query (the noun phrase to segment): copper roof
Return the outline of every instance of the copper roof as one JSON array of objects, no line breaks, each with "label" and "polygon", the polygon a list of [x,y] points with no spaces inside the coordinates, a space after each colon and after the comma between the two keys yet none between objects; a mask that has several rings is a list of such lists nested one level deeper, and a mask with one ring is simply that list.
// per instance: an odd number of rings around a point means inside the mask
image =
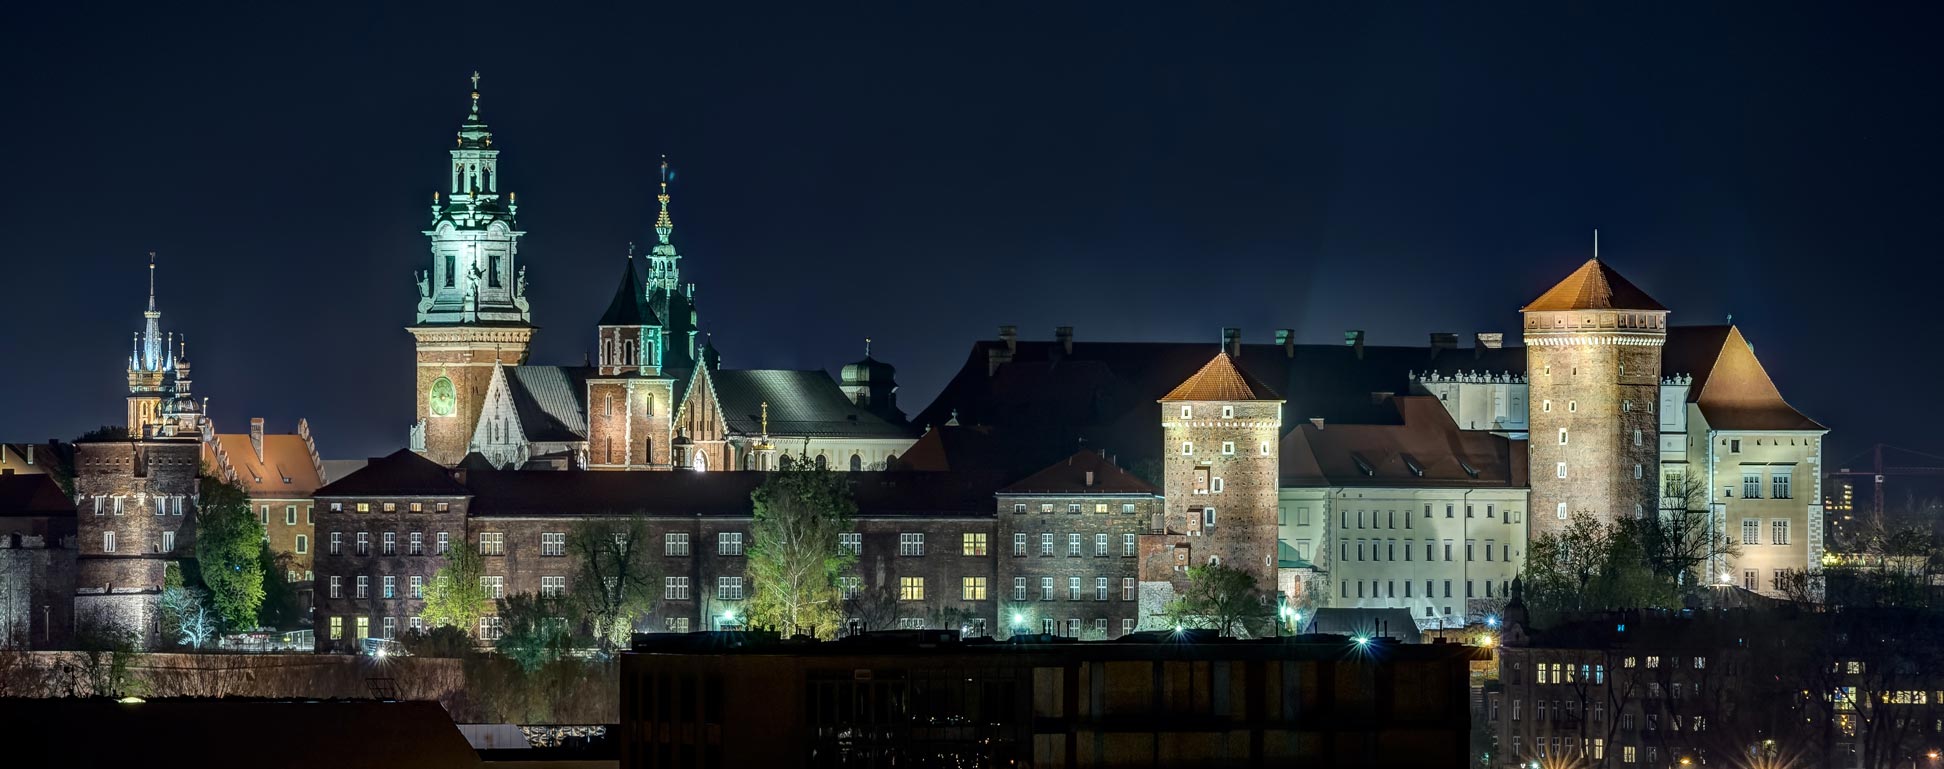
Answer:
[{"label": "copper roof", "polygon": [[1668,310],[1599,259],[1590,259],[1570,275],[1523,308],[1521,312],[1599,309],[1662,311]]},{"label": "copper roof", "polygon": [[1064,459],[1000,490],[999,494],[1064,494],[1081,495],[1104,494],[1156,494],[1160,490],[1111,462],[1098,450],[1082,450]]},{"label": "copper roof", "polygon": [[1223,351],[1217,354],[1197,372],[1159,400],[1165,401],[1281,401],[1280,397],[1260,381],[1237,366],[1231,355]]},{"label": "copper roof", "polygon": [[1718,429],[1751,430],[1822,430],[1826,428],[1798,411],[1785,401],[1737,327],[1731,326],[1686,327],[1681,335],[1670,334],[1663,356],[1662,370],[1668,375],[1686,374],[1693,377],[1688,400],[1698,406],[1710,427]]}]

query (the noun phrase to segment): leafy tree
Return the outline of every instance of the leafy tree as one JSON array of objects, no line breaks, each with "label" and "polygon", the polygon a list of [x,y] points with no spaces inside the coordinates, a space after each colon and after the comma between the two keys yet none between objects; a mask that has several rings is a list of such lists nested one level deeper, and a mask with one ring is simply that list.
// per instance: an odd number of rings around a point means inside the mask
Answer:
[{"label": "leafy tree", "polygon": [[785,635],[834,636],[841,619],[839,578],[852,570],[857,557],[839,547],[839,535],[849,529],[856,506],[847,481],[837,473],[801,461],[791,469],[774,472],[751,494],[754,510],[747,570],[752,587],[747,612],[752,623],[775,626]]},{"label": "leafy tree", "polygon": [[568,582],[573,586],[567,601],[604,653],[627,643],[638,622],[652,611],[658,596],[659,575],[652,557],[648,524],[639,516],[592,519],[578,524],[568,536],[567,547],[574,571]]},{"label": "leafy tree", "polygon": [[1252,575],[1240,569],[1224,565],[1208,565],[1188,568],[1188,585],[1185,591],[1165,608],[1165,614],[1173,623],[1186,627],[1213,628],[1223,635],[1240,637],[1258,634],[1275,615],[1274,602],[1260,589]]},{"label": "leafy tree", "polygon": [[162,615],[164,632],[173,637],[173,642],[192,649],[200,649],[214,641],[219,631],[219,617],[210,604],[207,591],[177,584],[164,588],[159,599],[159,608]]},{"label": "leafy tree", "polygon": [[1679,608],[1677,585],[1652,569],[1642,526],[1636,521],[1604,522],[1587,513],[1576,514],[1562,531],[1542,533],[1529,544],[1527,561],[1521,574],[1526,592],[1526,604],[1538,626],[1548,625],[1562,613],[1623,608]]},{"label": "leafy tree", "polygon": [[564,615],[566,609],[561,599],[521,593],[499,600],[497,614],[503,623],[501,636],[493,642],[495,649],[518,664],[526,673],[532,673],[548,663],[561,659],[571,646],[572,639]]},{"label": "leafy tree", "polygon": [[264,571],[259,556],[265,532],[252,510],[249,496],[241,486],[205,474],[200,481],[200,504],[196,519],[196,552],[203,583],[210,592],[210,598],[225,630],[256,628],[258,611],[264,600]]},{"label": "leafy tree", "polygon": [[438,625],[425,630],[410,630],[401,638],[405,648],[411,655],[436,658],[466,658],[474,649],[471,637],[466,630],[448,625]]},{"label": "leafy tree", "polygon": [[477,627],[480,618],[492,603],[480,578],[483,571],[481,557],[475,549],[463,543],[448,552],[445,565],[433,574],[424,591],[424,608],[421,615],[428,627],[451,626],[469,634]]},{"label": "leafy tree", "polygon": [[103,425],[86,432],[75,439],[76,443],[125,441],[130,439],[128,427],[120,425]]},{"label": "leafy tree", "polygon": [[301,615],[296,591],[288,579],[288,574],[292,569],[294,560],[291,554],[274,552],[266,541],[260,544],[258,559],[264,578],[264,599],[258,611],[258,622],[261,627],[284,629],[295,627]]}]

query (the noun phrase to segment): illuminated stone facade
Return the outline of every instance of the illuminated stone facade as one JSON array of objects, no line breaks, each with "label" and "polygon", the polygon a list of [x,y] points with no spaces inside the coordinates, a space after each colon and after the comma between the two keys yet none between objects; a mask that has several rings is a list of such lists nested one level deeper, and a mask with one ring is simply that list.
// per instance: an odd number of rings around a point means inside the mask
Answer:
[{"label": "illuminated stone facade", "polygon": [[82,442],[76,445],[77,563],[75,613],[77,625],[96,623],[118,627],[134,634],[143,647],[152,647],[159,641],[157,606],[166,564],[193,552],[194,521],[198,504],[201,446],[196,436]]}]

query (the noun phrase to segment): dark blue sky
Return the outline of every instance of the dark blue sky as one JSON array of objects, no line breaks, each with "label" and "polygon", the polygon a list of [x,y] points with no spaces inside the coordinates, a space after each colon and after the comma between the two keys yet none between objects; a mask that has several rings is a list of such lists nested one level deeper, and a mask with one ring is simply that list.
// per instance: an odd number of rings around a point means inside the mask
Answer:
[{"label": "dark blue sky", "polygon": [[1420,343],[1429,331],[1515,331],[1518,307],[1585,259],[1596,226],[1606,259],[1692,324],[1735,316],[1792,402],[1836,430],[1830,461],[1877,440],[1935,449],[1938,418],[1919,406],[1941,374],[1935,326],[1940,159],[1939,6],[1741,4],[1646,10],[1579,3],[1334,6],[1184,13],[1105,3],[1093,9],[909,4],[841,15],[848,4],[794,4],[711,18],[631,3],[573,9],[559,4],[260,4],[233,9],[45,3],[10,10],[0,35],[6,109],[0,123],[0,352],[6,440],[61,438],[120,419],[129,334],[139,326],[145,252],[159,250],[165,326],[189,336],[197,387],[226,431],[259,414],[280,430],[307,415],[327,457],[375,455],[403,444],[411,413],[412,271],[426,266],[422,227],[476,68],[508,188],[519,194],[541,362],[579,363],[628,243],[652,240],[654,158],[665,151],[677,166],[676,235],[708,329],[731,367],[835,367],[859,355],[865,335],[900,372],[907,412],[923,407],[977,339],[1010,322],[1034,339],[1071,324],[1081,339],[1209,339],[1235,324],[1256,342],[1285,326],[1316,342],[1364,327],[1375,343]]}]

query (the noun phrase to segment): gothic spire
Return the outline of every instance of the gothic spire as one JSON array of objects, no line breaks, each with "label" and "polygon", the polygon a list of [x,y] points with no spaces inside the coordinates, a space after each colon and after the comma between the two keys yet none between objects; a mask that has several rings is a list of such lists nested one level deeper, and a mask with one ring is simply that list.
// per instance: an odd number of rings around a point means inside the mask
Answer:
[{"label": "gothic spire", "polygon": [[165,370],[166,366],[167,349],[159,328],[160,313],[157,307],[155,286],[156,252],[149,252],[149,293],[146,309],[143,313],[144,321],[144,328],[140,335],[136,360],[131,368],[138,371],[157,372]]},{"label": "gothic spire", "polygon": [[655,227],[660,245],[669,246],[673,227],[669,211],[670,194],[668,189],[672,176],[667,158],[665,154],[661,156],[660,172],[661,176],[659,193],[657,197],[660,207]]}]

